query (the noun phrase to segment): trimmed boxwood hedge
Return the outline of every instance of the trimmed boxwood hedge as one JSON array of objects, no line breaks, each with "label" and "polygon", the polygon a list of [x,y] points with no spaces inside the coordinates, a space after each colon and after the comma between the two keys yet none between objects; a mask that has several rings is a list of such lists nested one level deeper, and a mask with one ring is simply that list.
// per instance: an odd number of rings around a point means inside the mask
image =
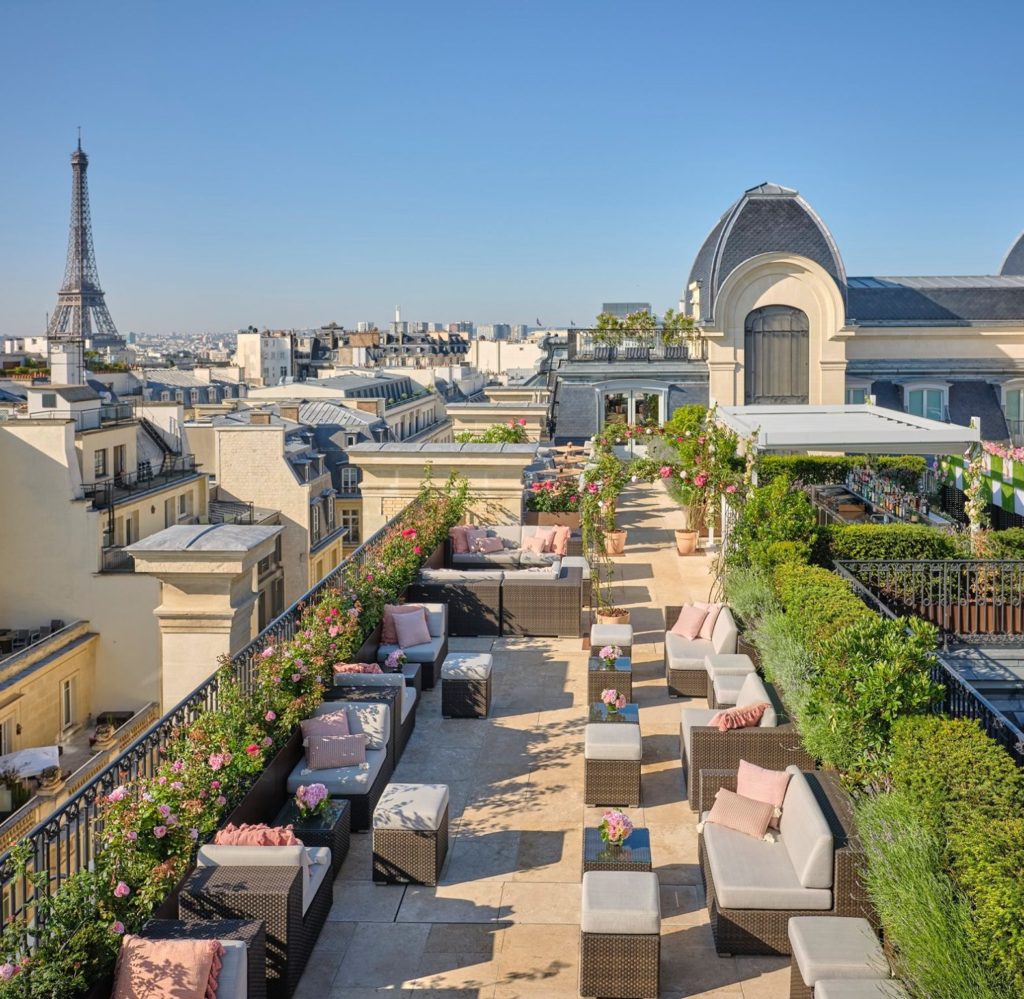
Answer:
[{"label": "trimmed boxwood hedge", "polygon": [[858,621],[869,620],[875,616],[840,577],[823,567],[790,563],[781,565],[774,571],[775,588],[784,610],[796,620],[808,644],[812,648],[836,632]]},{"label": "trimmed boxwood hedge", "polygon": [[986,537],[991,557],[1002,559],[1017,559],[1024,558],[1024,528],[1017,527],[991,532]]},{"label": "trimmed boxwood hedge", "polygon": [[944,559],[964,557],[963,547],[956,536],[925,525],[895,523],[891,524],[833,524],[820,528],[814,554],[817,562],[827,566],[836,560],[859,560]]},{"label": "trimmed boxwood hedge", "polygon": [[[757,466],[758,481],[763,486],[782,473],[792,480],[811,485],[818,485],[843,483],[851,470],[865,466],[865,457],[858,456],[764,455],[758,459]],[[918,456],[879,456],[872,459],[872,465],[880,471],[888,474],[906,488],[915,488],[926,467],[925,458]]]}]

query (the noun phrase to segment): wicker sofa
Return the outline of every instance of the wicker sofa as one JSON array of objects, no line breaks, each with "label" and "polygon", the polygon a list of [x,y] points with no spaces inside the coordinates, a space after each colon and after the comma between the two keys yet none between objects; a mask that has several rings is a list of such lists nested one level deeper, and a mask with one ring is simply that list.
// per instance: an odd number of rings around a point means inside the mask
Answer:
[{"label": "wicker sofa", "polygon": [[[705,822],[699,837],[699,859],[715,946],[719,954],[789,954],[788,920],[796,916],[859,916],[878,923],[858,876],[865,861],[854,830],[852,803],[833,774],[801,771],[790,765],[791,778],[782,807],[779,832],[773,843]],[[704,818],[720,788],[736,789],[736,770],[702,770],[700,781],[700,796]]]},{"label": "wicker sofa", "polygon": [[[560,557],[552,553],[536,553],[524,550],[522,546],[525,540],[546,528],[536,525],[513,524],[479,528],[487,531],[487,537],[500,538],[503,544],[502,551],[488,553],[472,552],[456,554],[449,544],[446,548],[446,566],[459,569],[515,569],[550,564]],[[583,554],[582,536],[578,530],[570,534],[566,554],[578,556]]]},{"label": "wicker sofa", "polygon": [[264,922],[266,934],[266,962],[267,994],[272,997],[288,997],[294,992],[331,907],[333,896],[330,849],[300,846],[222,846],[207,844],[199,849],[196,868],[183,884],[179,897],[179,916],[187,922],[226,919],[255,919]]},{"label": "wicker sofa", "polygon": [[[371,738],[364,765],[312,771],[306,769],[304,757],[297,762],[287,780],[287,792],[294,794],[299,786],[315,782],[322,783],[327,787],[331,797],[349,800],[352,810],[351,825],[352,831],[363,831],[369,828],[373,810],[394,769],[393,756],[387,751],[392,732],[389,707],[380,703],[345,703],[350,729],[353,733],[366,732]],[[326,714],[339,709],[339,703],[326,701],[315,709],[314,715]]]},{"label": "wicker sofa", "polygon": [[392,730],[394,734],[392,755],[396,766],[415,727],[419,696],[415,686],[408,685],[404,673],[351,673],[335,674],[334,687],[325,692],[325,700],[333,701],[346,700],[351,692],[356,689],[370,697],[374,691],[380,692],[382,688],[395,689],[399,694],[394,699],[395,708],[392,712]]},{"label": "wicker sofa", "polygon": [[685,777],[690,808],[696,812],[700,806],[699,784],[701,770],[736,769],[741,759],[768,769],[783,769],[792,764],[803,770],[814,770],[815,761],[804,748],[796,727],[789,721],[777,692],[771,684],[765,684],[757,674],[751,674],[745,681],[738,700],[738,706],[768,702],[770,706],[765,712],[758,727],[735,729],[723,732],[708,723],[718,709],[682,708],[680,716],[680,757]]},{"label": "wicker sofa", "polygon": [[417,579],[407,588],[406,597],[409,602],[420,603],[432,602],[444,604],[448,610],[448,630],[450,635],[458,637],[499,636],[501,629],[501,589],[503,574],[501,569],[463,571],[452,569],[423,569]]},{"label": "wicker sofa", "polygon": [[[403,648],[396,644],[379,644],[376,651],[376,661],[383,664],[392,652],[403,651],[409,661],[423,664],[423,685],[431,689],[440,673],[440,668],[448,651],[449,615],[447,603],[439,601],[424,601],[428,628],[431,637],[429,642]],[[421,601],[409,599],[409,603],[417,603]]]},{"label": "wicker sofa", "polygon": [[712,654],[735,654],[738,630],[729,607],[723,607],[715,623],[711,639],[700,639],[690,640],[671,632],[682,606],[670,605],[665,607],[665,625],[664,658],[666,679],[669,695],[677,697],[705,697],[707,687],[707,673],[704,662],[705,656]]}]

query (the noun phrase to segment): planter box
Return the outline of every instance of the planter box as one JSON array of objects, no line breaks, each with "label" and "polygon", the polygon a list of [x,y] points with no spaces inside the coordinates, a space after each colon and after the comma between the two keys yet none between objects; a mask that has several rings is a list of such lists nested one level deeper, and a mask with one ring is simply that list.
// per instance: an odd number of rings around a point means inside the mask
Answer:
[{"label": "planter box", "polygon": [[550,526],[566,526],[576,530],[580,528],[580,512],[549,512],[527,511],[524,517],[524,524],[528,525],[545,527]]},{"label": "planter box", "polygon": [[371,633],[367,637],[356,654],[354,662],[365,663],[376,663],[378,650],[381,640],[382,624],[378,624]]}]

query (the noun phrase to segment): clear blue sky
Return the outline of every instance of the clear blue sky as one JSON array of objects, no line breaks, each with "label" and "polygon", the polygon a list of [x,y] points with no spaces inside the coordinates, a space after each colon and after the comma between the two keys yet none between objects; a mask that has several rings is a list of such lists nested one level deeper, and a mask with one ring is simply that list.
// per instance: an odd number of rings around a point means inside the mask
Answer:
[{"label": "clear blue sky", "polygon": [[1021,3],[804,3],[564,0],[334,2],[5,0],[0,8],[0,276],[0,334],[38,333],[63,275],[72,147],[80,124],[88,154],[95,240],[101,279],[118,328],[154,331],[386,321],[398,301],[409,319],[586,323],[604,300],[650,300],[659,311],[675,303],[697,248],[714,222],[743,189],[767,179],[798,188],[831,227],[851,274],[993,273],[1024,222],[1024,108],[1021,60],[1024,15]]}]

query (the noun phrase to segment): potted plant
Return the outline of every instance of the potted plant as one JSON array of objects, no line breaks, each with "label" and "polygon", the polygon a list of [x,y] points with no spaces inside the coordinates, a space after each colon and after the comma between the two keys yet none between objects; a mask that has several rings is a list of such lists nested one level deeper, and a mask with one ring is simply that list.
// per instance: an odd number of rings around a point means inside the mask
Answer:
[{"label": "potted plant", "polygon": [[24,782],[13,768],[8,767],[0,771],[0,814],[4,813],[9,814],[15,811],[23,805],[31,795]]},{"label": "potted plant", "polygon": [[525,524],[541,526],[567,526],[573,529],[580,528],[580,489],[576,482],[565,481],[561,482],[545,481],[532,484],[527,498]]}]

